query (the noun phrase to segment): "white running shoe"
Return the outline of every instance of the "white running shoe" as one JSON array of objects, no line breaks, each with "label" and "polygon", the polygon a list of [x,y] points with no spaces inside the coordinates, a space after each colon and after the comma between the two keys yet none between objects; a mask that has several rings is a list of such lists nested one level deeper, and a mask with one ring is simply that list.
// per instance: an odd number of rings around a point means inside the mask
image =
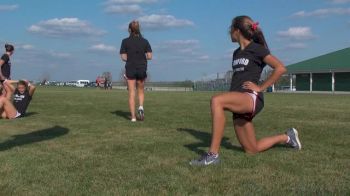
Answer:
[{"label": "white running shoe", "polygon": [[289,137],[290,139],[288,143],[286,144],[297,150],[301,150],[302,146],[298,135],[298,131],[294,128],[291,128],[287,130],[286,133]]}]

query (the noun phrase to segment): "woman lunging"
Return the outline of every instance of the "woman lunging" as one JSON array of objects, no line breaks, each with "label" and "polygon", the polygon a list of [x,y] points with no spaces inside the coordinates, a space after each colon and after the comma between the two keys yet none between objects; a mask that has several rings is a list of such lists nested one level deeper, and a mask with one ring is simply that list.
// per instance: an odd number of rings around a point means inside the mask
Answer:
[{"label": "woman lunging", "polygon": [[[233,119],[235,132],[237,137],[245,152],[251,154],[255,154],[266,150],[277,144],[286,144],[292,148],[300,150],[301,146],[297,130],[293,128],[288,129],[285,134],[277,135],[263,138],[258,140],[256,139],[254,126],[252,120],[262,109],[264,105],[263,91],[268,87],[275,83],[287,70],[280,61],[270,53],[263,34],[257,23],[247,16],[238,16],[233,19],[230,30],[232,42],[237,42],[240,47],[234,51],[232,63],[233,73],[230,92],[225,93],[214,96],[211,100],[212,128],[212,138],[209,151],[198,159],[190,161],[190,165],[202,166],[220,163],[219,150],[224,131],[225,121],[225,110],[230,110],[233,114]],[[258,83],[263,69],[268,63],[274,70],[267,80],[259,85]]]}]

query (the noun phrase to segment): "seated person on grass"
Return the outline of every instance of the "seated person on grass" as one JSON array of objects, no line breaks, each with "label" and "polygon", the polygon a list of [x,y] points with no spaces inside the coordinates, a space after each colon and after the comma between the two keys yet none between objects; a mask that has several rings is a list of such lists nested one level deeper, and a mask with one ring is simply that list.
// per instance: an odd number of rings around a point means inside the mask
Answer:
[{"label": "seated person on grass", "polygon": [[[13,119],[23,117],[25,116],[27,108],[31,100],[36,88],[35,86],[26,81],[5,80],[1,86],[0,87],[1,88],[3,88],[2,92],[6,92],[4,96],[0,96],[0,113],[2,118],[7,119]],[[12,83],[18,83],[16,88],[12,87]],[[13,94],[13,102],[11,102],[11,98]]]}]

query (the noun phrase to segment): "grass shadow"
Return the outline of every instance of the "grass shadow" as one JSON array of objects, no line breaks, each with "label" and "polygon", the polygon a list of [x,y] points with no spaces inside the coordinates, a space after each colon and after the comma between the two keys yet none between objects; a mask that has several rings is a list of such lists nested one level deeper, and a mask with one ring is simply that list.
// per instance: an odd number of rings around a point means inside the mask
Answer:
[{"label": "grass shadow", "polygon": [[27,117],[39,114],[40,113],[34,112],[28,112],[26,113],[25,113],[24,117]]},{"label": "grass shadow", "polygon": [[64,135],[68,133],[69,129],[59,126],[56,126],[49,128],[32,132],[24,134],[19,135],[15,135],[10,139],[1,143],[0,144],[0,151],[3,151],[12,149],[12,148],[25,145],[39,142],[53,139]]},{"label": "grass shadow", "polygon": [[119,116],[128,120],[130,120],[130,112],[120,111],[122,110],[117,110],[110,113],[113,114],[117,116]]},{"label": "grass shadow", "polygon": [[[210,145],[211,139],[211,134],[210,134],[206,132],[193,129],[185,128],[178,128],[177,131],[186,132],[190,134],[201,141],[202,142],[200,142],[189,144],[184,145],[184,147],[188,148],[190,150],[195,152],[200,155],[207,152],[199,148],[203,147],[207,147]],[[227,149],[236,150],[234,151],[239,151],[243,152],[243,150],[240,146],[232,145],[227,137],[223,137],[221,144],[221,146]]]},{"label": "grass shadow", "polygon": [[276,144],[270,149],[275,148],[279,148],[288,149],[292,149],[285,144]]}]

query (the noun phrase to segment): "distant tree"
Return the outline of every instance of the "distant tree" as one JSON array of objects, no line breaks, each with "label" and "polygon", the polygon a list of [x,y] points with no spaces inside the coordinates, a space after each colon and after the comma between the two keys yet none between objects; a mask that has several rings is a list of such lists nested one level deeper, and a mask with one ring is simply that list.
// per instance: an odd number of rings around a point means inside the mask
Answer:
[{"label": "distant tree", "polygon": [[232,79],[233,71],[231,70],[226,72],[224,77],[226,82],[230,82]]},{"label": "distant tree", "polygon": [[151,73],[149,72],[147,72],[147,75],[146,82],[151,82]]},{"label": "distant tree", "polygon": [[276,81],[275,86],[275,88],[281,90],[285,89],[285,88],[290,86],[290,79],[288,75],[283,75],[282,77],[277,80],[279,81]]},{"label": "distant tree", "polygon": [[272,74],[273,70],[270,66],[266,66],[263,70],[260,78],[260,81],[263,82],[266,80],[267,80],[268,77]]},{"label": "distant tree", "polygon": [[44,72],[40,77],[39,80],[41,85],[46,85],[46,84],[50,79],[50,74],[48,72]]},{"label": "distant tree", "polygon": [[125,68],[121,68],[121,69],[119,73],[118,82],[125,82],[125,77],[124,76],[125,72]]},{"label": "distant tree", "polygon": [[111,72],[105,71],[107,72],[104,72],[102,73],[102,77],[106,79],[108,82],[112,82],[112,76]]}]

